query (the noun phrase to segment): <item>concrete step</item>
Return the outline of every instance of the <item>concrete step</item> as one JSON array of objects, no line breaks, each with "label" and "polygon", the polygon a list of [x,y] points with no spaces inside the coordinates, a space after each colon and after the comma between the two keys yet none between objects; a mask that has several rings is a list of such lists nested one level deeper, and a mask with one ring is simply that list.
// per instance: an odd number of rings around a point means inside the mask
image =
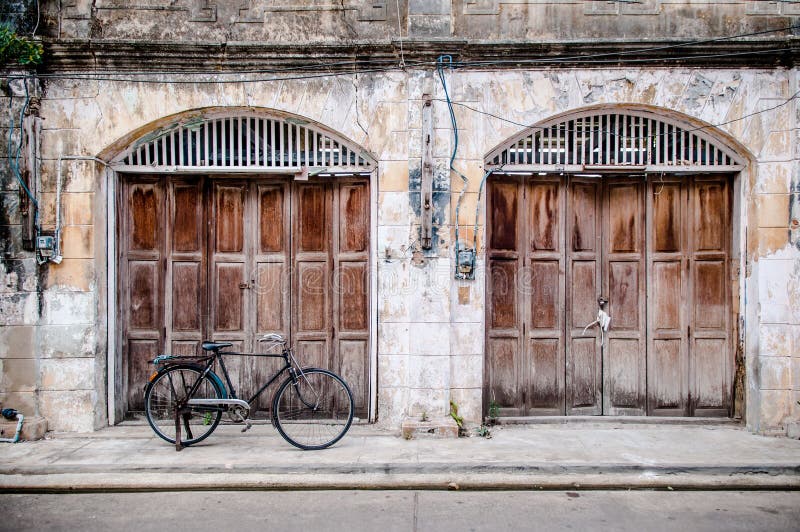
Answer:
[{"label": "concrete step", "polygon": [[423,420],[418,417],[408,418],[401,423],[401,433],[403,438],[407,440],[414,438],[426,437],[447,438],[458,438],[459,434],[459,428],[453,417],[448,416],[444,417],[433,417],[429,419]]},{"label": "concrete step", "polygon": [[679,417],[657,416],[536,416],[516,417],[506,416],[496,418],[495,423],[501,425],[565,425],[574,424],[578,425],[587,424],[620,425],[671,425],[694,426],[735,426],[743,424],[742,420],[738,419],[715,417]]},{"label": "concrete step", "polygon": [[[20,441],[33,441],[43,439],[47,429],[47,422],[45,418],[32,416],[24,416],[23,423],[20,435]],[[18,420],[8,420],[0,417],[0,438],[14,438],[17,428]]]}]

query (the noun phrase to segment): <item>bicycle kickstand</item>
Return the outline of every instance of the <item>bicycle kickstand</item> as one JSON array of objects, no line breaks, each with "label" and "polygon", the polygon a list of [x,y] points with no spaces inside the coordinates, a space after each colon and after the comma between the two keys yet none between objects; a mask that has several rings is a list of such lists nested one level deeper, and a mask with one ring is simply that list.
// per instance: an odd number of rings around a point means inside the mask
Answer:
[{"label": "bicycle kickstand", "polygon": [[175,423],[176,435],[175,439],[176,451],[177,452],[181,451],[184,447],[181,441],[181,419],[184,412],[183,408],[176,408],[175,413]]}]

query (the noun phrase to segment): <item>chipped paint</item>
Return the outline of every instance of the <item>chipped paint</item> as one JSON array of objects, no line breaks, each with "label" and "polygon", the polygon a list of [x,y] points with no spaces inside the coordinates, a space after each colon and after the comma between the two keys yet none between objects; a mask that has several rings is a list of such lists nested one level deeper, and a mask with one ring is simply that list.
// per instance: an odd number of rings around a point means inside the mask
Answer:
[{"label": "chipped paint", "polygon": [[[314,124],[353,140],[363,155],[377,159],[375,235],[376,383],[379,419],[391,425],[418,408],[444,411],[452,398],[467,419],[480,420],[484,385],[485,255],[478,260],[475,282],[453,280],[454,205],[461,183],[447,168],[452,135],[444,105],[438,102],[435,134],[438,141],[433,180],[433,249],[419,250],[421,126],[418,110],[423,93],[444,97],[432,70],[408,65],[404,70],[302,79],[279,79],[238,84],[150,84],[96,80],[49,80],[41,112],[46,121],[42,218],[52,224],[54,160],[59,154],[99,154],[105,160],[184,128],[195,129],[211,116],[242,112],[265,112],[297,125]],[[745,406],[750,428],[768,431],[787,424],[789,397],[798,393],[794,359],[800,344],[800,274],[796,267],[800,245],[800,169],[796,154],[798,116],[791,112],[755,114],[788,98],[796,71],[753,65],[749,68],[705,67],[656,68],[633,62],[629,67],[592,67],[461,70],[448,71],[461,131],[456,168],[472,176],[467,191],[476,195],[485,155],[529,125],[592,105],[620,108],[637,106],[705,128],[727,146],[738,151],[748,168],[742,173],[736,236],[747,257],[742,300],[738,302],[742,343],[736,353],[737,404]],[[35,383],[49,387],[37,397],[40,411],[57,422],[50,425],[65,430],[88,430],[97,425],[97,413],[104,411],[105,364],[108,358],[103,329],[116,309],[106,309],[105,260],[105,216],[115,208],[104,204],[105,178],[93,164],[65,163],[68,192],[95,193],[92,216],[75,217],[65,235],[72,256],[41,277],[18,246],[15,191],[6,190],[0,227],[5,271],[0,277],[0,324],[26,330],[27,343],[0,338],[0,349],[20,350],[44,363]],[[340,25],[341,14],[321,5],[283,12],[280,23],[251,13],[246,23],[231,18],[230,5],[218,16],[192,22],[189,11],[171,13],[175,23],[167,24],[156,14],[133,5],[85,14],[80,3],[62,7],[71,13],[61,29],[64,41],[87,39],[100,30],[109,38],[179,42],[199,31],[214,43],[296,44],[299,34],[322,46],[347,47],[354,36]],[[584,16],[581,2],[525,4],[530,16],[520,19],[504,8],[468,18],[453,8],[434,29],[481,45],[546,36],[553,41],[612,31],[629,23],[631,36],[646,34],[650,40],[718,36],[718,20],[703,8],[663,3],[660,13],[630,17],[622,15]],[[396,31],[396,19],[359,19],[355,29],[359,42],[358,60],[371,54],[370,43],[380,43]],[[460,211],[462,240],[476,238],[482,249],[485,198]],[[742,14],[731,4],[712,8],[731,11],[726,29],[756,32],[770,21]],[[780,213],[769,210],[776,204],[759,196],[780,196]],[[226,44],[226,60],[236,58],[236,45]],[[93,378],[74,377],[80,368],[89,368]],[[792,358],[791,363],[760,358]],[[416,20],[415,31],[426,31]]]}]

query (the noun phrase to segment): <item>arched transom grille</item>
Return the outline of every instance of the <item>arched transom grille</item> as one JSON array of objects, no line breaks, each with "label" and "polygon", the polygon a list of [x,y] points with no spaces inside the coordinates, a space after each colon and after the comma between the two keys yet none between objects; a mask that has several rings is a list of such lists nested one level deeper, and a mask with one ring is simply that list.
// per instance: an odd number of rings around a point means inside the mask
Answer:
[{"label": "arched transom grille", "polygon": [[301,120],[286,118],[282,119],[253,116],[227,117],[184,120],[145,136],[117,158],[116,168],[122,170],[144,171],[209,170],[238,171],[259,170],[298,171],[304,167],[336,172],[345,171],[370,172],[374,165],[372,159],[358,146]]},{"label": "arched transom grille", "polygon": [[534,127],[490,153],[485,162],[490,167],[598,167],[618,167],[631,166],[667,169],[677,167],[686,167],[721,170],[727,170],[740,167],[741,163],[733,152],[717,143],[702,129],[686,127],[660,119],[651,113],[634,111],[625,113],[605,112],[586,113]]}]

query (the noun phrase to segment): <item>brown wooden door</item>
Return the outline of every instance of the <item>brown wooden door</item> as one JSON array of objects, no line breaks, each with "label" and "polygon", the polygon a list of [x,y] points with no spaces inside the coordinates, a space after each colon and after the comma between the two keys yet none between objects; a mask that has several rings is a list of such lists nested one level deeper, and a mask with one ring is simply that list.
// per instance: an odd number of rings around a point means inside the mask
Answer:
[{"label": "brown wooden door", "polygon": [[600,335],[595,333],[595,329],[583,330],[596,318],[598,297],[601,293],[602,273],[602,182],[597,179],[584,179],[576,178],[566,184],[568,198],[566,203],[567,233],[568,237],[566,282],[568,295],[566,311],[567,316],[566,393],[566,413],[576,415],[594,415],[602,413],[602,367]]},{"label": "brown wooden door", "polygon": [[[487,207],[488,228],[487,326],[485,406],[496,405],[503,416],[552,415],[727,415],[730,402],[730,288],[729,277],[730,203],[728,177],[674,178],[652,182],[640,176],[598,177],[500,176],[490,182]],[[612,318],[609,330],[602,338],[597,326],[584,330],[597,317],[598,297],[608,300],[605,309]]]},{"label": "brown wooden door", "polygon": [[123,331],[121,346],[123,354],[122,379],[128,404],[141,411],[144,399],[144,387],[153,368],[148,362],[161,350],[165,340],[164,312],[164,298],[159,296],[165,291],[164,265],[165,233],[162,229],[165,215],[164,210],[165,191],[162,183],[154,179],[143,178],[125,184],[120,194],[124,200],[120,214],[120,230],[124,237],[120,239],[118,260],[120,280],[118,284],[118,298]]},{"label": "brown wooden door", "polygon": [[603,415],[644,415],[646,411],[646,258],[645,231],[645,182],[641,175],[631,178],[616,177],[603,180],[603,233],[602,294],[608,301],[605,309],[611,317],[610,327],[605,336],[602,360]]},{"label": "brown wooden door", "polygon": [[732,392],[731,321],[730,227],[731,206],[730,181],[727,177],[705,176],[699,177],[664,178],[652,180],[648,186],[648,266],[652,278],[648,286],[648,412],[652,415],[727,416],[730,412]]},{"label": "brown wooden door", "polygon": [[[329,368],[343,375],[353,389],[359,416],[365,416],[368,403],[369,281],[369,187],[366,179],[296,183],[286,179],[130,178],[120,188],[120,275],[122,343],[128,409],[142,410],[142,389],[152,368],[147,363],[157,352],[199,354],[201,340],[230,341],[236,351],[258,351],[257,337],[272,331],[289,336],[303,364]],[[277,361],[261,358],[228,357],[226,361],[237,395],[248,399],[278,366]],[[269,408],[269,391],[262,396],[259,407]]]}]

